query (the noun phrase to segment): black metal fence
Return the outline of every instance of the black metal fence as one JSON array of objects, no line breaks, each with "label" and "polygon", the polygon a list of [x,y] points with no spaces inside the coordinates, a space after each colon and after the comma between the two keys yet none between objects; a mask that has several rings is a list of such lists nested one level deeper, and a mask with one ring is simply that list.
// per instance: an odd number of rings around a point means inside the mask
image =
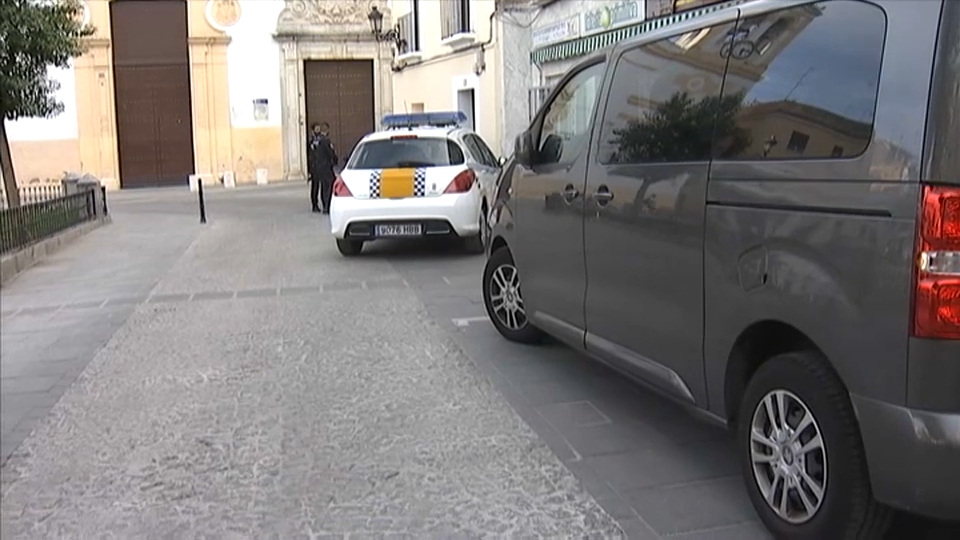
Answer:
[{"label": "black metal fence", "polygon": [[97,195],[100,190],[82,189],[80,192],[13,208],[0,210],[0,253],[6,253],[23,248],[81,223],[92,220],[106,211],[105,197],[102,209],[97,207]]}]

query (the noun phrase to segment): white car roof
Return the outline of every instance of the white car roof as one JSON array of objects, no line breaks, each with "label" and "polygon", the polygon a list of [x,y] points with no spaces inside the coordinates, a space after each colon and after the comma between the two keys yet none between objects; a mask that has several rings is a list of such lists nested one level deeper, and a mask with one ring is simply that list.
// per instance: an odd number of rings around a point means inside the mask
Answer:
[{"label": "white car roof", "polygon": [[395,136],[412,135],[425,138],[441,138],[448,139],[457,137],[459,135],[473,133],[471,130],[460,127],[453,128],[447,127],[442,127],[423,126],[412,128],[396,128],[378,131],[369,134],[360,139],[359,144],[369,141],[382,140],[387,140]]}]

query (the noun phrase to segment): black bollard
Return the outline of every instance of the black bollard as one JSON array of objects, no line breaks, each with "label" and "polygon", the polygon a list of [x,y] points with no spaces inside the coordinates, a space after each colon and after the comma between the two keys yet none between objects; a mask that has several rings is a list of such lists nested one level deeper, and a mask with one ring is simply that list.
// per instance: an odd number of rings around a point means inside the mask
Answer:
[{"label": "black bollard", "polygon": [[203,186],[202,179],[198,178],[197,181],[199,203],[200,217],[200,223],[204,225],[207,221],[206,218],[205,205],[203,191]]}]

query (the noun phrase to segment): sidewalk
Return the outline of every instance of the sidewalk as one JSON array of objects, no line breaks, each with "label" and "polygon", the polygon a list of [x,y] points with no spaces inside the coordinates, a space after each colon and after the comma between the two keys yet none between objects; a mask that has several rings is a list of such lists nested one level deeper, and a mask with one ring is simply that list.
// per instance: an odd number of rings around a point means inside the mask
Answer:
[{"label": "sidewalk", "polygon": [[125,322],[138,302],[144,298],[196,237],[200,228],[182,217],[153,213],[129,213],[120,208],[112,209],[114,222],[89,233],[12,280],[0,290],[0,360],[0,410],[2,414],[0,462],[4,462],[49,411],[98,351]]}]

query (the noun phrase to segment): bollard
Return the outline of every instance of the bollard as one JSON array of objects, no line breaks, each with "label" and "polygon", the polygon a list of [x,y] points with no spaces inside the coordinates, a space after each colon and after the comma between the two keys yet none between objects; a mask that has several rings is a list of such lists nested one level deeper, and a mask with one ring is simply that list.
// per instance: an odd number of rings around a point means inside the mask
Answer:
[{"label": "bollard", "polygon": [[108,215],[107,196],[107,190],[106,186],[101,186],[101,190],[103,206],[103,214],[104,216]]},{"label": "bollard", "polygon": [[200,218],[200,223],[204,225],[207,221],[206,218],[205,205],[203,191],[203,184],[202,179],[198,179],[197,184],[199,202]]}]

